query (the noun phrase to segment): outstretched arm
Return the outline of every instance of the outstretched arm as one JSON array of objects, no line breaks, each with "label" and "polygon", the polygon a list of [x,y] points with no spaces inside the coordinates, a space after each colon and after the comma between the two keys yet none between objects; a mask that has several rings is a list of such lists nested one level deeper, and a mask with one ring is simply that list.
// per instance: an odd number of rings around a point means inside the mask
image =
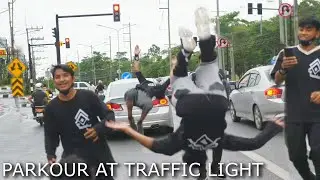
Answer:
[{"label": "outstretched arm", "polygon": [[152,138],[141,134],[132,129],[131,127],[124,123],[114,122],[106,122],[105,125],[113,129],[121,131],[125,133],[130,136],[137,141],[142,145],[147,148],[156,153],[168,155],[172,155],[178,152],[182,149],[183,141],[182,137],[183,131],[182,127],[180,126],[178,130],[175,132],[163,138],[159,139]]},{"label": "outstretched arm", "polygon": [[222,141],[222,145],[223,149],[229,150],[232,151],[250,151],[255,150],[260,148],[265,144],[277,134],[282,131],[282,127],[276,122],[268,122],[268,123],[262,132],[255,137],[253,138],[246,138],[227,134],[226,133]]}]

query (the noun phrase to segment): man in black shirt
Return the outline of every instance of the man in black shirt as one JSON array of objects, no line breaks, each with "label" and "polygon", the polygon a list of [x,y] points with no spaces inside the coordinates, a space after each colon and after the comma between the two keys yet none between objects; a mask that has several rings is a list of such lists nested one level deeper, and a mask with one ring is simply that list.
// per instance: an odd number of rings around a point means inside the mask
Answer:
[{"label": "man in black shirt", "polygon": [[31,104],[32,112],[35,119],[36,115],[35,108],[37,106],[43,106],[47,105],[49,99],[48,98],[47,94],[43,91],[43,87],[42,83],[37,83],[35,86],[35,90],[28,99]]},{"label": "man in black shirt", "polygon": [[[65,157],[69,155],[76,155],[83,159],[87,162],[88,166],[95,169],[101,163],[113,163],[115,162],[105,137],[112,129],[104,127],[104,122],[107,120],[115,120],[114,112],[109,110],[103,102],[99,100],[96,94],[91,91],[85,90],[74,90],[73,85],[75,80],[74,73],[70,67],[66,65],[58,65],[53,68],[52,73],[56,89],[60,92],[56,99],[55,97],[45,109],[45,124],[44,128],[45,132],[45,149],[49,163],[56,162],[56,148],[58,147],[60,139],[64,150],[62,157]],[[106,179],[111,180],[110,172],[107,172],[109,176],[107,177],[99,177],[96,179]],[[105,168],[110,171],[109,166]]]},{"label": "man in black shirt", "polygon": [[[134,88],[130,89],[125,93],[124,97],[128,111],[128,119],[131,127],[138,130],[139,132],[143,134],[143,121],[146,117],[149,112],[153,107],[152,98],[154,97],[158,99],[166,98],[165,97],[165,93],[167,88],[170,84],[170,78],[162,84],[160,84],[154,85],[154,83],[147,80],[143,75],[140,70],[139,65],[139,55],[140,51],[139,46],[136,46],[135,51],[135,60],[133,66],[133,70],[139,82],[139,84]],[[136,127],[132,113],[133,106],[136,106],[143,110],[142,111],[140,118],[137,124],[139,126],[137,127]]]},{"label": "man in black shirt", "polygon": [[299,21],[299,30],[298,37],[300,42],[298,46],[292,47],[293,53],[285,54],[283,50],[279,53],[276,63],[271,73],[271,75],[277,85],[281,84],[284,80],[286,89],[285,98],[286,104],[285,110],[287,117],[285,120],[286,125],[285,132],[285,137],[290,159],[304,180],[314,179],[314,176],[310,170],[307,159],[306,136],[308,136],[309,144],[311,148],[310,157],[312,159],[316,173],[316,179],[320,180],[320,46],[316,46],[315,41],[320,35],[320,23],[318,20],[311,18],[307,18]]}]

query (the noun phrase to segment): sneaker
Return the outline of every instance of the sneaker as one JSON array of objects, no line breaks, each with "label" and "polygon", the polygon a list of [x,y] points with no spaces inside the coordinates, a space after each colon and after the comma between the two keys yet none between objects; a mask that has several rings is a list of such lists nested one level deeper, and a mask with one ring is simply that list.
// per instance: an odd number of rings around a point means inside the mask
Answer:
[{"label": "sneaker", "polygon": [[196,45],[197,45],[195,40],[193,39],[193,35],[192,31],[188,29],[183,27],[179,27],[179,36],[180,36],[183,49],[188,52],[193,52],[194,48],[195,50]]},{"label": "sneaker", "polygon": [[211,37],[210,26],[210,21],[209,14],[206,8],[200,7],[195,12],[195,24],[197,28],[197,32],[200,40],[206,40],[210,38]]}]

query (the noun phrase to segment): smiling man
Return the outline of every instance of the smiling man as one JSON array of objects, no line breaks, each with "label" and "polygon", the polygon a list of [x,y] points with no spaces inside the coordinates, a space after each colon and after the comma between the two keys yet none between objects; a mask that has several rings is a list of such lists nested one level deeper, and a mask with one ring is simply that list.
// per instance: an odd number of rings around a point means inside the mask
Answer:
[{"label": "smiling man", "polygon": [[286,95],[286,107],[285,109],[287,117],[285,120],[286,125],[285,134],[286,142],[288,149],[290,159],[304,180],[315,179],[310,170],[307,157],[306,138],[307,135],[311,149],[310,159],[312,159],[316,173],[316,179],[320,180],[320,46],[316,46],[316,41],[320,36],[320,22],[313,18],[307,18],[301,20],[299,24],[298,39],[299,37],[299,45],[291,48],[290,54],[286,54],[290,51],[281,51],[278,56],[274,67],[271,74],[272,77],[278,85],[285,81]]},{"label": "smiling man", "polygon": [[[94,92],[86,90],[75,90],[73,87],[75,79],[73,70],[68,65],[58,65],[53,67],[52,72],[55,87],[59,90],[59,95],[49,103],[45,110],[45,124],[44,128],[45,134],[45,146],[48,162],[52,163],[56,162],[56,148],[58,147],[60,139],[64,150],[62,157],[63,158],[70,155],[76,155],[85,160],[91,169],[96,169],[100,163],[113,163],[115,162],[109,147],[106,141],[105,135],[109,133],[111,129],[104,126],[105,120],[114,120],[115,118],[113,111],[110,111],[102,102]],[[112,177],[97,177],[97,179],[101,179],[112,180]],[[106,167],[107,171],[108,171],[110,167]]]}]

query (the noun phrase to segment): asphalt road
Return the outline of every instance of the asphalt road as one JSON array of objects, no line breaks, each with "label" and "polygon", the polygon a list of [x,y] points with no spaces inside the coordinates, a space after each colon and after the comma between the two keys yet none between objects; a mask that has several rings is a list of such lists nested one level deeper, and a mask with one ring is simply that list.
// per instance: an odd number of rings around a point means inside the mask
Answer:
[{"label": "asphalt road", "polygon": [[[32,118],[31,108],[20,108],[20,113],[16,110],[13,99],[0,99],[0,150],[1,174],[0,179],[4,179],[3,174],[3,162],[18,163],[32,163],[46,162],[46,157],[44,151],[44,143],[43,128],[36,122]],[[226,179],[251,179],[278,180],[282,179],[289,180],[301,179],[293,167],[288,159],[287,150],[284,143],[283,134],[280,133],[259,150],[248,152],[232,152],[224,151],[222,163],[242,163],[246,165],[249,163],[260,162],[264,163],[260,176],[256,178],[257,172],[252,170],[252,177],[247,176],[239,177],[230,177]],[[129,168],[123,163],[148,163],[145,172],[149,173],[152,163],[182,163],[181,156],[183,152],[178,153],[173,156],[167,156],[153,153],[136,142],[127,137],[119,136],[121,137],[112,138],[109,143],[115,159],[119,164],[115,171],[115,179],[119,180],[136,179],[178,179],[187,179],[177,172],[175,177],[169,174],[164,177],[156,177],[158,176],[146,177],[128,176]],[[247,121],[243,121],[236,123],[231,122],[229,115],[227,115],[228,123],[227,133],[247,137],[253,137],[260,132],[254,128],[253,123]],[[175,128],[179,125],[180,119],[174,116]],[[159,137],[164,135],[156,133],[149,133],[148,136]],[[62,151],[61,147],[59,147],[57,155],[60,156]],[[18,179],[16,177],[5,178],[7,179]],[[211,153],[208,153],[210,159]],[[186,178],[189,179],[196,179],[194,178]],[[230,174],[234,173],[230,171]],[[34,179],[29,177],[28,179]],[[211,179],[215,179],[213,176]]]}]

